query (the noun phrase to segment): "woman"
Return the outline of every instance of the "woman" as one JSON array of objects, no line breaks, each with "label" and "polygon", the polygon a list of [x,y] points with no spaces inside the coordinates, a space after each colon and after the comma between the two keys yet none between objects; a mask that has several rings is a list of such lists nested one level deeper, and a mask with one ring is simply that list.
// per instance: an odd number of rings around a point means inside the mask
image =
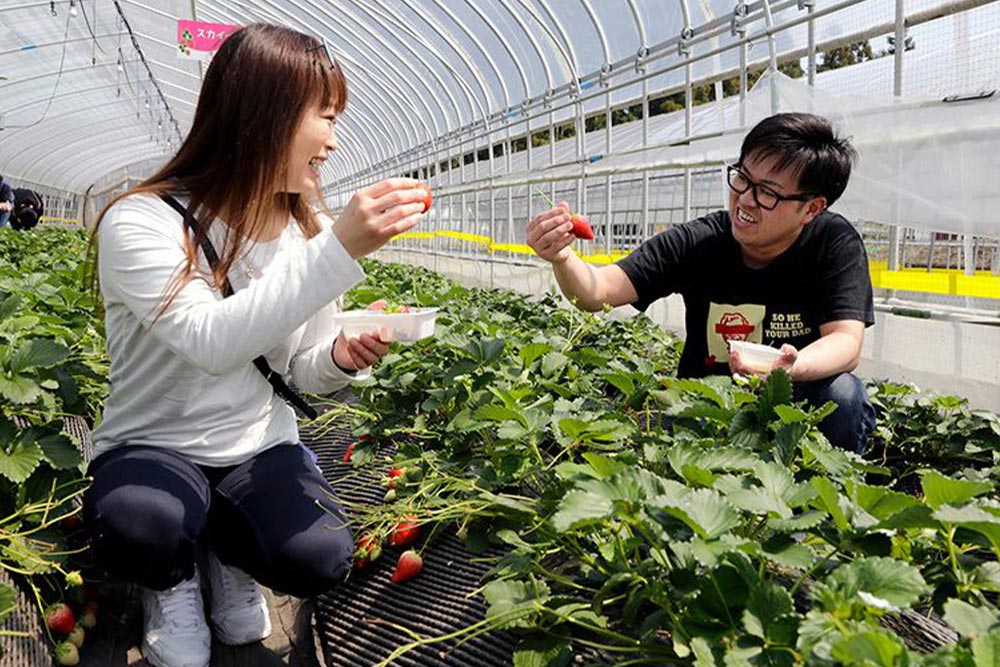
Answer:
[{"label": "woman", "polygon": [[[389,350],[375,335],[346,340],[333,322],[337,298],[364,277],[356,260],[419,222],[424,194],[412,179],[389,179],[357,192],[335,222],[312,208],[321,204],[318,167],[337,146],[333,127],[347,100],[343,74],[315,38],[278,26],[255,24],[234,32],[219,49],[207,71],[191,131],[177,153],[160,172],[111,203],[102,214],[96,232],[98,275],[105,304],[111,387],[102,422],[94,434],[93,482],[84,499],[84,519],[93,531],[95,560],[115,577],[142,585],[145,655],[159,667],[208,666],[211,635],[202,606],[201,587],[207,584],[211,625],[221,642],[239,645],[264,638],[271,629],[258,582],[291,596],[313,596],[335,586],[348,571],[354,544],[341,511],[330,499],[330,489],[298,440],[295,416],[253,361],[262,354],[270,367],[307,392],[331,392],[354,380]],[[214,264],[207,259],[205,236],[218,255]],[[172,195],[183,216],[160,196]],[[235,292],[226,299],[226,280]]]}]

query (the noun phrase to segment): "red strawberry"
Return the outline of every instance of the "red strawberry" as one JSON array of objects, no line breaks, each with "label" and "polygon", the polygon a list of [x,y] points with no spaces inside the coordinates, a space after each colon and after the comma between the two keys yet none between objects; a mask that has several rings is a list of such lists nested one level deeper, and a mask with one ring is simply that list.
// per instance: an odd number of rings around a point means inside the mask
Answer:
[{"label": "red strawberry", "polygon": [[356,441],[349,444],[342,460],[345,463],[349,463],[356,447],[358,445],[364,442],[371,440],[372,436],[369,434],[363,434],[365,435],[360,435]]},{"label": "red strawberry", "polygon": [[420,532],[420,527],[415,521],[415,517],[409,516],[400,521],[390,534],[388,540],[391,545],[396,546],[405,546],[414,542],[419,538]]},{"label": "red strawberry", "polygon": [[417,187],[425,192],[423,203],[424,207],[422,212],[425,213],[431,208],[433,197],[431,189],[428,185],[424,183],[420,183]]},{"label": "red strawberry", "polygon": [[405,469],[397,468],[393,468],[388,471],[388,477],[386,485],[390,490],[394,489],[398,486],[399,479],[403,477],[406,473]]},{"label": "red strawberry", "polygon": [[47,627],[52,631],[57,633],[66,634],[70,633],[73,629],[75,625],[75,619],[72,610],[67,604],[61,602],[51,605],[46,611],[45,616]]},{"label": "red strawberry", "polygon": [[423,564],[421,556],[415,550],[408,550],[400,555],[396,568],[392,576],[392,582],[398,583],[409,579],[419,574],[422,570]]},{"label": "red strawberry", "polygon": [[68,641],[59,642],[55,647],[55,656],[57,664],[71,666],[79,664],[80,660],[79,653],[77,647]]},{"label": "red strawberry", "polygon": [[60,520],[60,524],[64,531],[71,533],[79,529],[83,526],[83,521],[79,512],[75,512],[72,514],[66,515]]},{"label": "red strawberry", "polygon": [[381,554],[381,546],[370,533],[365,533],[359,540],[358,545],[355,551],[354,564],[355,568],[362,569],[372,561],[377,559]]},{"label": "red strawberry", "polygon": [[580,214],[573,214],[569,217],[572,224],[571,233],[579,239],[588,240],[594,240],[595,236],[591,225],[588,219],[584,216]]}]

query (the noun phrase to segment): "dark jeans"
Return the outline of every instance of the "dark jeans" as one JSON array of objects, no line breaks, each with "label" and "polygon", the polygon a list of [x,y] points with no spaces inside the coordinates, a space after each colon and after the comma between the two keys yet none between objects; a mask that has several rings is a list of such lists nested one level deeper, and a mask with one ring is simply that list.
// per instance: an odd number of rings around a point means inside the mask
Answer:
[{"label": "dark jeans", "polygon": [[332,491],[303,445],[278,445],[235,467],[215,468],[195,465],[173,450],[144,446],[126,446],[104,453],[92,462],[88,472],[94,480],[84,497],[83,517],[93,537],[93,553],[97,564],[118,579],[163,591],[192,576],[199,546],[210,548],[223,563],[239,567],[263,585],[282,593],[303,597],[315,596],[337,585],[352,567],[353,539],[342,510],[331,498]]},{"label": "dark jeans", "polygon": [[819,424],[819,429],[832,444],[840,448],[861,454],[866,453],[868,437],[875,428],[876,420],[875,410],[870,402],[863,382],[852,374],[847,372],[817,381],[795,383],[793,392],[795,401],[807,400],[813,406],[820,406],[830,400],[837,404],[837,409]]}]

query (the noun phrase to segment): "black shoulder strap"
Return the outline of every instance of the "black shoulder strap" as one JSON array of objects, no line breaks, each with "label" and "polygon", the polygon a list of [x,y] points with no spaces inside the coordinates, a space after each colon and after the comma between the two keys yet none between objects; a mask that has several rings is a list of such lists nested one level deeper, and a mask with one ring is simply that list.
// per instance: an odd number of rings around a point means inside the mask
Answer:
[{"label": "black shoulder strap", "polygon": [[[258,369],[280,397],[299,410],[302,414],[310,419],[316,419],[318,412],[285,383],[281,375],[273,370],[262,354],[253,360],[254,366]],[[180,214],[188,227],[194,230],[196,238],[201,237],[201,248],[213,270],[219,265],[219,258],[215,249],[209,238],[206,230],[202,233],[200,224],[192,214],[170,194],[162,193],[159,197]],[[224,278],[221,287],[224,297],[233,296],[233,290],[228,278]]]}]

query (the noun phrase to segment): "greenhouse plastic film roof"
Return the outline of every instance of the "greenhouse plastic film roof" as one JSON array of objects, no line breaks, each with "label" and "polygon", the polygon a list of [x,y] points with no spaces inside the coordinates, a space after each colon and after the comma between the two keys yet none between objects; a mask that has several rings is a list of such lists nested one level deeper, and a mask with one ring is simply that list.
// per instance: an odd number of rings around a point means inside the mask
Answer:
[{"label": "greenhouse plastic film roof", "polygon": [[176,19],[190,19],[243,25],[255,21],[279,22],[326,38],[350,79],[351,107],[343,125],[344,140],[356,155],[386,156],[522,103],[526,98],[541,96],[611,62],[635,56],[639,49],[676,37],[685,28],[685,15],[695,22],[731,10],[731,2],[699,2],[686,9],[676,0],[585,0],[468,2],[455,0],[250,2],[87,0],[53,2],[2,0],[0,81],[5,129],[0,137],[0,151],[6,171],[23,179],[80,192],[114,168],[168,151],[190,126],[204,64],[178,57]]},{"label": "greenhouse plastic film roof", "polygon": [[[0,173],[13,179],[80,194],[129,165],[142,164],[146,171],[172,152],[191,124],[205,63],[185,56],[178,47],[178,19],[240,25],[260,20],[284,24],[324,38],[347,74],[351,101],[339,127],[341,148],[324,167],[326,179],[339,192],[363,179],[407,169],[423,154],[437,158],[440,145],[465,150],[509,137],[512,127],[532,130],[667,91],[774,62],[777,56],[804,58],[807,48],[891,33],[898,8],[895,0],[771,0],[746,3],[723,0],[282,0],[167,0],[0,0]],[[999,4],[980,0],[924,0],[906,3],[907,20],[915,25],[946,14],[979,8],[991,12],[945,31],[934,29],[942,43],[928,50],[929,34],[918,34],[923,51],[904,71],[905,92],[918,100],[974,93],[998,84]],[[853,67],[816,76],[817,88],[827,79],[839,95],[837,114],[853,104],[850,94],[869,95],[874,81],[881,82],[880,94],[891,96],[892,58],[881,58],[877,76]],[[664,155],[654,155],[658,136],[621,125],[602,150],[611,153],[646,147],[651,159],[664,163]],[[986,104],[980,133],[965,137],[972,146],[997,137],[997,104]],[[700,108],[691,120],[674,120],[684,136],[695,137],[713,125],[711,110]],[[748,117],[729,102],[721,128],[736,140]],[[969,231],[981,207],[954,216],[954,228]],[[588,133],[570,160],[580,161],[601,139]],[[882,191],[856,192],[856,200],[877,200]],[[927,194],[924,183],[907,182],[901,188]],[[990,166],[990,158],[977,157],[970,164]]]}]

